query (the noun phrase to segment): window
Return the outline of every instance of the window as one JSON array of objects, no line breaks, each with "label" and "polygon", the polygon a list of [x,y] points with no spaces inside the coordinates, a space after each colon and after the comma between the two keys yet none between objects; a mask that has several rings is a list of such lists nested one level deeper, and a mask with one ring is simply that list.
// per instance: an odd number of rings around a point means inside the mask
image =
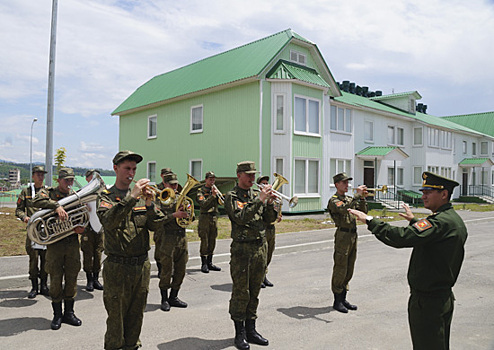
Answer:
[{"label": "window", "polygon": [[444,177],[451,178],[451,168],[449,167],[441,167],[440,169],[440,173],[437,173]]},{"label": "window", "polygon": [[319,106],[320,104],[318,100],[316,100],[300,97],[295,97],[295,131],[298,132],[311,134],[315,134],[319,135],[319,113]]},{"label": "window", "polygon": [[481,142],[480,151],[481,155],[487,155],[488,153],[488,142]]},{"label": "window", "polygon": [[462,143],[462,148],[463,154],[467,154],[467,143],[468,142],[464,141]]},{"label": "window", "polygon": [[422,180],[422,176],[423,170],[422,172],[422,167],[413,167],[413,184],[416,185],[421,185],[423,181]]},{"label": "window", "polygon": [[275,109],[275,123],[274,121],[275,128],[275,132],[283,132],[285,131],[284,127],[285,109],[285,96],[283,95],[275,95],[275,104],[276,102]]},{"label": "window", "polygon": [[477,152],[476,151],[476,143],[474,142],[472,142],[472,155],[475,156]]},{"label": "window", "polygon": [[427,169],[427,171],[431,172],[435,174],[439,174],[439,167],[437,166],[428,166]]},{"label": "window", "polygon": [[395,144],[395,127],[393,126],[388,126],[388,144],[393,145]]},{"label": "window", "polygon": [[157,137],[157,115],[153,115],[148,117],[148,139],[152,139]]},{"label": "window", "polygon": [[[331,177],[339,173],[344,172],[350,177],[351,177],[351,160],[339,159],[330,159],[330,171]],[[331,183],[332,185],[332,180]]]},{"label": "window", "polygon": [[199,180],[200,179],[202,179],[202,160],[191,160],[190,163],[190,175]]},{"label": "window", "polygon": [[202,105],[200,106],[195,106],[191,107],[191,127],[190,132],[193,133],[198,133],[203,131],[203,107]]},{"label": "window", "polygon": [[[275,172],[281,175],[283,175],[284,171],[284,159],[282,158],[275,158]],[[282,189],[286,186],[283,186],[278,189],[279,192],[284,193]]]},{"label": "window", "polygon": [[441,148],[446,149],[452,149],[452,132],[442,131],[440,133],[441,144]]},{"label": "window", "polygon": [[404,129],[398,127],[397,130],[397,139],[396,141],[397,145],[403,146],[404,144]]},{"label": "window", "polygon": [[396,182],[395,184],[394,169],[395,171],[394,167],[388,167],[388,184],[393,185],[399,186],[403,186],[404,174],[404,169],[402,168],[397,168],[397,171]]},{"label": "window", "polygon": [[331,130],[344,132],[351,133],[352,129],[352,109],[346,109],[339,107],[335,106],[331,106],[331,117],[330,126]]},{"label": "window", "polygon": [[156,162],[148,162],[147,165],[147,177],[150,181],[152,183],[156,183]]},{"label": "window", "polygon": [[303,194],[314,194],[318,195],[319,191],[319,160],[297,159],[295,161],[295,176],[294,189],[296,193]]},{"label": "window", "polygon": [[421,127],[415,127],[413,133],[414,131],[413,142],[414,146],[422,146],[423,144],[423,128]]},{"label": "window", "polygon": [[364,124],[364,141],[367,142],[372,142],[374,141],[373,134],[373,122],[369,121],[365,121]]},{"label": "window", "polygon": [[439,147],[439,130],[437,129],[432,128],[428,128],[428,143],[429,147]]},{"label": "window", "polygon": [[295,51],[291,50],[293,51],[290,51],[290,60],[294,62],[298,63],[302,65],[306,65],[306,55],[302,54],[301,52]]}]

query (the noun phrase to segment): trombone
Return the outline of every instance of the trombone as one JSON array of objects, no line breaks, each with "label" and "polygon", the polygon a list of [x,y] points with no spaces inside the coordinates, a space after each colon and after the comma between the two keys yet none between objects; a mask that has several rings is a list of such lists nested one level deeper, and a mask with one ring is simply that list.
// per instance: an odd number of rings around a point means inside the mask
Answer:
[{"label": "trombone", "polygon": [[224,196],[216,186],[216,185],[213,184],[212,187],[217,193],[218,203],[220,205],[224,205],[225,200]]},{"label": "trombone", "polygon": [[[284,199],[284,200],[288,201],[289,205],[290,208],[294,208],[298,203],[298,198],[299,197],[295,196],[291,198],[273,189],[271,189],[271,192],[276,199],[276,200],[280,201]],[[263,184],[258,184],[254,182],[255,186],[256,185],[261,189],[265,187],[265,185]]]}]

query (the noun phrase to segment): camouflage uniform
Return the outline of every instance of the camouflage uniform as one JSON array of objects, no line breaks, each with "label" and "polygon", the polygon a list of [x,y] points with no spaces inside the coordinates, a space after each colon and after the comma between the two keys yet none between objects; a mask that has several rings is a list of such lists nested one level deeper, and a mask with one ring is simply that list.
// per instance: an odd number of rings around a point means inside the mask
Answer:
[{"label": "camouflage uniform", "polygon": [[246,190],[236,186],[233,190],[227,193],[225,200],[225,208],[231,222],[232,227],[231,236],[232,236],[230,270],[233,283],[229,309],[231,319],[235,321],[253,320],[257,318],[258,297],[263,279],[265,274],[267,254],[267,246],[265,234],[265,225],[274,221],[277,214],[272,204],[263,204],[258,197],[259,191],[251,189]]},{"label": "camouflage uniform", "polygon": [[[74,233],[61,240],[47,246],[46,261],[46,270],[50,277],[50,295],[53,303],[59,303],[63,300],[73,301],[77,293],[77,278],[81,267],[78,235]],[[42,189],[37,195],[33,202],[36,207],[46,209],[55,209],[60,206],[58,201],[70,195],[60,191],[59,186]]]},{"label": "camouflage uniform", "polygon": [[200,213],[198,227],[198,233],[201,240],[200,249],[200,256],[208,256],[213,255],[216,243],[217,233],[218,207],[218,198],[212,195],[212,189],[204,185],[198,189],[197,196],[197,201],[200,207]]},{"label": "camouflage uniform", "polygon": [[328,202],[327,208],[337,228],[335,233],[334,248],[334,263],[332,281],[332,289],[333,293],[338,294],[345,293],[348,289],[348,284],[353,275],[355,262],[357,255],[357,234],[356,221],[355,217],[348,212],[348,208],[356,209],[368,213],[367,204],[364,197],[358,194],[353,198],[349,196],[334,194]]},{"label": "camouflage uniform", "polygon": [[103,250],[103,239],[104,235],[103,232],[95,232],[89,224],[86,228],[83,234],[81,234],[81,238],[80,243],[83,254],[83,270],[88,274],[92,274],[93,276],[97,276],[101,269],[101,258]]},{"label": "camouflage uniform", "polygon": [[[464,247],[468,234],[464,222],[454,209],[450,202],[439,207],[436,212],[424,219],[420,220],[413,218],[406,227],[396,227],[377,219],[368,216],[368,229],[381,241],[387,245],[397,248],[413,248],[410,259],[407,277],[411,292],[408,304],[408,317],[413,346],[417,350],[424,350],[449,349],[450,328],[452,319],[455,300],[452,289],[458,277],[464,257]],[[453,181],[425,171],[423,175],[425,181],[421,190],[430,189],[448,189],[450,194],[453,188],[459,184]]]},{"label": "camouflage uniform", "polygon": [[[46,253],[46,246],[37,245],[44,248],[41,249],[33,248],[33,242],[30,240],[28,235],[26,235],[26,241],[25,248],[29,258],[29,279],[33,281],[39,278],[41,279],[42,283],[46,284],[47,277],[47,273],[45,269]],[[37,193],[45,186],[35,189],[33,184],[31,187],[27,187],[22,190],[18,198],[15,214],[22,222],[27,217],[31,217],[38,209],[33,206],[33,201]],[[38,269],[38,267],[38,258],[39,256],[40,264]]]},{"label": "camouflage uniform", "polygon": [[150,279],[150,263],[148,257],[148,252],[150,248],[149,237],[149,230],[155,230],[163,215],[154,209],[154,205],[146,208],[144,199],[137,200],[130,195],[130,190],[121,191],[114,186],[108,190],[104,190],[99,194],[97,202],[97,213],[105,232],[104,249],[107,256],[103,269],[103,276],[105,287],[103,293],[103,299],[108,316],[105,337],[105,349],[135,349],[141,346],[139,338],[142,326],[144,309],[146,305]]}]

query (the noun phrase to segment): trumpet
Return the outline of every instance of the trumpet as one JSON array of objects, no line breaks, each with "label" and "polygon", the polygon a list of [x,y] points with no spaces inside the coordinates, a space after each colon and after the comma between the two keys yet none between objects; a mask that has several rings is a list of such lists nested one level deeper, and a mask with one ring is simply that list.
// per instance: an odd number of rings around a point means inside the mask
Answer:
[{"label": "trumpet", "polygon": [[[158,189],[156,186],[152,185],[146,185],[145,188],[153,193],[156,199],[157,198],[164,205],[168,205],[172,203],[172,202],[175,197],[175,192],[173,189],[169,188],[165,188],[162,190]],[[132,181],[136,183],[137,181],[133,180]]]},{"label": "trumpet", "polygon": [[212,186],[212,190],[213,189],[217,192],[218,202],[219,205],[224,205],[225,200],[224,196],[216,186],[216,185],[213,184]]},{"label": "trumpet", "polygon": [[[386,185],[384,185],[380,188],[371,188],[367,189],[368,194],[367,192],[366,196],[374,197],[376,194],[376,192],[381,192],[384,194],[386,194],[388,191],[388,186]],[[357,189],[355,187],[353,190],[353,193],[356,193],[357,191]]]},{"label": "trumpet", "polygon": [[[279,201],[284,200],[288,201],[289,205],[290,208],[294,208],[298,203],[298,198],[299,197],[295,196],[291,198],[273,189],[271,189],[271,192],[274,197]],[[265,187],[265,185],[264,184],[260,184],[254,183],[255,184],[261,189]]]}]

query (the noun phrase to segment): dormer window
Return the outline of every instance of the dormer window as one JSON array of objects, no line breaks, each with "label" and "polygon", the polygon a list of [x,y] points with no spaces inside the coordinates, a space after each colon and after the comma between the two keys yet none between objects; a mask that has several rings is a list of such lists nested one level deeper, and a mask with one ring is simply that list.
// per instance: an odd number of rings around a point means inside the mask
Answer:
[{"label": "dormer window", "polygon": [[306,64],[306,55],[302,54],[301,52],[295,51],[291,50],[293,51],[290,51],[290,60],[297,63],[305,66]]}]

